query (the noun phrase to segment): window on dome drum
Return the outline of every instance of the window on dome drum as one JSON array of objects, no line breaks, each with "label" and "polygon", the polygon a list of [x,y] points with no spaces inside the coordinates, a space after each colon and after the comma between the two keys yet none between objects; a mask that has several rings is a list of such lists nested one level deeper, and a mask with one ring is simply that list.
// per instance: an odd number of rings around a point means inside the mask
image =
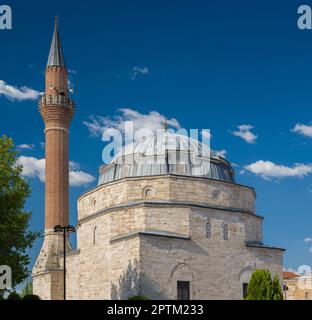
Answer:
[{"label": "window on dome drum", "polygon": [[190,282],[188,281],[177,281],[177,300],[190,300]]},{"label": "window on dome drum", "polygon": [[229,238],[229,228],[227,224],[224,224],[223,227],[223,238],[224,240],[228,240]]},{"label": "window on dome drum", "polygon": [[97,243],[97,226],[95,226],[93,230],[93,245],[96,245]]},{"label": "window on dome drum", "polygon": [[211,223],[208,221],[205,226],[205,234],[206,238],[210,239],[212,235],[211,232]]},{"label": "window on dome drum", "polygon": [[248,283],[243,283],[243,298],[245,299],[247,297],[248,291]]}]

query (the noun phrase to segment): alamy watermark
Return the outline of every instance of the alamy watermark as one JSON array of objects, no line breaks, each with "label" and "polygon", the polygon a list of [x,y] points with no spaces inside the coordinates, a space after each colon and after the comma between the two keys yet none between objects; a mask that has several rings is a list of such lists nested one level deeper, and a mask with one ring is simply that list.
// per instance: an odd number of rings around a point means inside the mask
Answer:
[{"label": "alamy watermark", "polygon": [[10,267],[6,265],[0,265],[0,290],[7,290],[12,289],[12,271]]},{"label": "alamy watermark", "polygon": [[12,28],[12,10],[10,6],[6,5],[0,5],[0,30],[3,30],[7,29],[11,30]]},{"label": "alamy watermark", "polygon": [[301,265],[300,267],[299,265],[298,271],[297,271],[300,276],[298,278],[298,282],[297,284],[299,289],[303,289],[310,290],[312,289],[312,278],[311,267],[307,265]]},{"label": "alamy watermark", "polygon": [[135,131],[133,121],[126,121],[122,130],[111,128],[104,130],[102,136],[102,140],[109,143],[105,146],[102,153],[102,157],[104,164],[108,164],[113,161],[119,164],[125,164],[129,165],[136,164],[150,164],[162,165],[167,164],[171,165],[182,164],[190,164],[194,167],[199,167],[208,172],[201,172],[208,175],[210,168],[209,164],[210,158],[210,129],[193,129],[187,130],[182,128],[178,130],[163,128],[158,128],[156,132],[147,128],[141,128]]},{"label": "alamy watermark", "polygon": [[301,30],[311,30],[312,28],[312,10],[310,6],[308,5],[302,5],[298,8],[297,13],[300,15],[297,22],[298,28]]}]

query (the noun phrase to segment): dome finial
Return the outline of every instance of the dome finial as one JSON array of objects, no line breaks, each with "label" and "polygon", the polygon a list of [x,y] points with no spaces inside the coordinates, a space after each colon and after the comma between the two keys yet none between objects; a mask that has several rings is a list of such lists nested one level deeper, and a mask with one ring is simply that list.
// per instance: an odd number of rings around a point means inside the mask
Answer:
[{"label": "dome finial", "polygon": [[166,119],[165,118],[164,125],[164,129],[166,133],[168,129],[168,123]]}]

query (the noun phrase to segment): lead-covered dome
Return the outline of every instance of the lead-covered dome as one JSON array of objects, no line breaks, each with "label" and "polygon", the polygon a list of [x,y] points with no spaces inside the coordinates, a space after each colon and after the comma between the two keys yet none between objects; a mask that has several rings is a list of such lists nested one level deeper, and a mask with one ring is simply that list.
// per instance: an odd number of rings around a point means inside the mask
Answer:
[{"label": "lead-covered dome", "polygon": [[230,182],[234,182],[234,172],[228,161],[212,152],[208,146],[198,141],[187,136],[177,134],[164,131],[159,134],[143,138],[137,142],[125,146],[114,158],[110,164],[105,165],[100,168],[100,174],[99,185],[105,183],[128,177],[152,176],[163,175],[181,175],[186,176],[201,177]]}]

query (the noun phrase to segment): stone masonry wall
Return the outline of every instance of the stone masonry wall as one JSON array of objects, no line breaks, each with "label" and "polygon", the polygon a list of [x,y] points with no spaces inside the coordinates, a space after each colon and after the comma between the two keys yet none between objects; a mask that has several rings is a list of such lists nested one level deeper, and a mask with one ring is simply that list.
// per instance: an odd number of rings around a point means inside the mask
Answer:
[{"label": "stone masonry wall", "polygon": [[49,271],[49,272],[38,274],[37,276],[33,276],[33,290],[34,294],[39,295],[39,297],[43,300],[63,300],[63,272],[61,271]]},{"label": "stone masonry wall", "polygon": [[[176,284],[178,280],[191,281],[191,299],[242,299],[242,283],[248,282],[253,271],[257,268],[268,268],[273,275],[277,274],[281,279],[282,273],[282,251],[262,248],[247,248],[245,244],[246,236],[246,222],[248,221],[249,228],[254,225],[254,230],[249,231],[249,236],[254,232],[255,237],[247,240],[261,240],[261,229],[253,217],[236,214],[231,214],[213,210],[190,210],[190,234],[191,240],[173,239],[163,237],[143,236],[140,243],[141,267],[144,271],[141,281],[141,293],[155,299],[176,299]],[[223,240],[223,223],[229,224],[229,240]],[[211,222],[211,238],[206,238],[205,221]]]},{"label": "stone masonry wall", "polygon": [[[127,223],[133,228],[132,222],[135,217],[134,210],[123,210],[107,214],[85,222],[80,225],[77,231],[78,235],[78,252],[67,256],[67,285],[68,299],[91,299],[95,300],[112,299],[125,299],[130,295],[137,293],[138,284],[136,284],[138,277],[139,247],[139,239],[133,238],[122,241],[110,242],[113,236],[123,234],[128,231],[126,228]],[[138,221],[140,214],[140,210],[138,210]],[[122,216],[125,220],[122,224]],[[62,262],[60,258],[60,264],[62,267]],[[128,279],[132,277],[131,281]]]},{"label": "stone masonry wall", "polygon": [[[180,280],[191,281],[191,299],[242,299],[242,283],[248,281],[254,269],[264,267],[281,276],[282,270],[282,251],[264,248],[246,247],[245,241],[262,242],[262,219],[254,214],[254,193],[252,189],[210,180],[167,177],[149,179],[145,178],[125,180],[99,187],[81,197],[79,201],[79,220],[77,234],[78,251],[71,254],[67,257],[68,275],[68,299],[126,299],[130,296],[139,293],[155,299],[176,299],[176,282]],[[229,226],[229,240],[223,240],[223,223]],[[207,239],[205,225],[209,221],[211,225],[211,238]],[[145,231],[156,235],[141,234]],[[150,189],[148,195],[144,191]],[[164,205],[162,200],[168,200]]]},{"label": "stone masonry wall", "polygon": [[280,277],[282,272],[282,252],[270,249],[256,249],[260,252],[255,252],[245,247],[237,241],[231,242],[226,242],[222,240],[214,241],[205,245],[197,243],[191,240],[184,240],[161,238],[149,236],[143,236],[140,244],[141,252],[141,267],[143,271],[140,283],[140,293],[153,299],[177,299],[177,281],[190,281],[191,295],[191,299],[243,299],[243,282],[248,283],[253,271],[258,268],[265,268],[270,270],[272,275],[278,274]]},{"label": "stone masonry wall", "polygon": [[[78,220],[83,219],[94,213],[113,206],[130,203],[143,200],[158,201],[169,201],[192,202],[194,203],[225,207],[231,209],[240,209],[253,213],[255,209],[255,194],[253,189],[238,185],[212,180],[210,179],[170,176],[128,178],[102,185],[81,196],[78,201]],[[148,187],[151,191],[150,195],[146,196],[144,192]]]}]

